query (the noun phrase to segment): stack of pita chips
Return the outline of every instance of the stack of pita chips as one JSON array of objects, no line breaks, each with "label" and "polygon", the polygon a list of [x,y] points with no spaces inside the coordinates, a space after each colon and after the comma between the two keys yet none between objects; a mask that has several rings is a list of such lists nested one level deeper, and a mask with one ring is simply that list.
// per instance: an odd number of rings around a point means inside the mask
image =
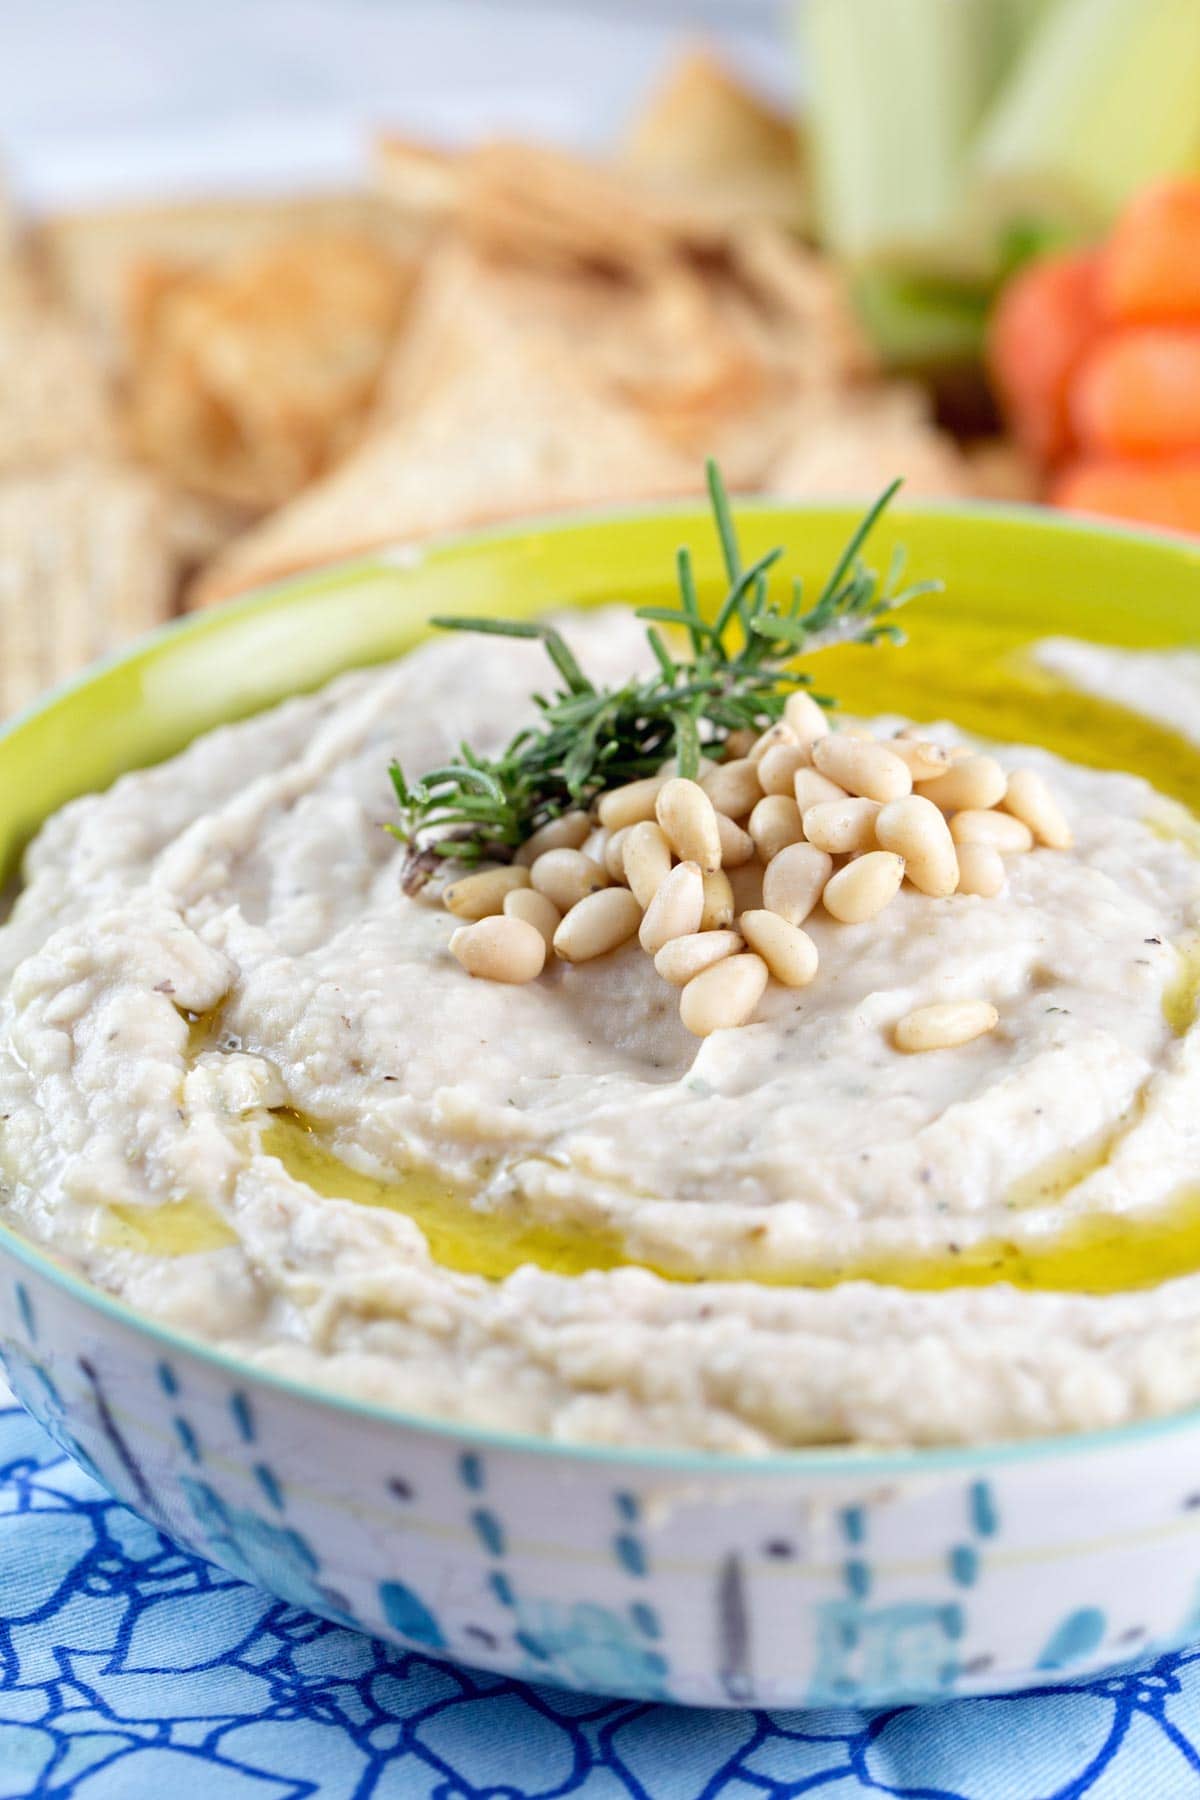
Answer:
[{"label": "stack of pita chips", "polygon": [[[796,130],[705,51],[685,55],[607,161],[594,162],[531,143],[495,142],[456,152],[388,135],[377,146],[373,189],[352,194],[128,208],[53,218],[23,231],[0,196],[0,713],[186,603],[209,603],[297,570],[381,546],[567,508],[667,499],[699,491],[704,457],[716,455],[732,488],[793,496],[873,493],[899,472],[918,494],[978,491],[980,471],[934,424],[922,392],[880,379],[834,267],[801,239],[806,187]],[[985,482],[1012,489],[1011,462],[991,457]]]},{"label": "stack of pita chips", "polygon": [[64,676],[175,614],[188,579],[230,541],[344,455],[365,417],[405,310],[417,263],[403,226],[388,203],[367,194],[296,201],[209,203],[62,217],[22,229],[10,207],[0,210],[0,716],[8,715]]},{"label": "stack of pita chips", "polygon": [[10,714],[75,667],[167,617],[174,606],[175,578],[166,532],[166,506],[154,477],[119,454],[116,411],[108,385],[78,323],[43,294],[29,252],[10,210],[0,221],[0,716]]},{"label": "stack of pita chips", "polygon": [[837,272],[795,233],[804,195],[794,130],[703,52],[686,58],[638,121],[618,157],[601,164],[531,144],[496,142],[455,154],[391,136],[378,145],[378,191],[427,233],[418,292],[358,446],[333,471],[217,555],[196,584],[192,599],[206,604],[305,567],[393,542],[581,505],[679,496],[697,491],[704,457],[715,454],[731,487],[793,496],[873,493],[899,471],[915,493],[971,492],[973,473],[958,447],[935,427],[920,390],[880,381]]}]

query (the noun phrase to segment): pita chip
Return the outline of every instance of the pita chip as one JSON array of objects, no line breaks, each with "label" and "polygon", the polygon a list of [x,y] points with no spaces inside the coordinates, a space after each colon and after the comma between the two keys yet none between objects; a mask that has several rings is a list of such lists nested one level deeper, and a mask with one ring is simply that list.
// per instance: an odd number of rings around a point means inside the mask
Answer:
[{"label": "pita chip", "polygon": [[375,190],[404,217],[429,225],[441,223],[458,208],[464,158],[460,152],[417,141],[395,133],[385,132],[377,138],[372,150],[372,170]]},{"label": "pita chip", "polygon": [[0,714],[7,716],[59,680],[171,616],[174,608],[174,563],[165,538],[163,497],[152,477],[129,467],[77,458],[44,472],[0,478]]},{"label": "pita chip", "polygon": [[450,250],[427,290],[389,386],[384,420],[335,471],[230,547],[203,576],[196,597],[205,603],[300,569],[388,544],[568,507],[670,497],[697,489],[696,465],[654,438],[633,410],[593,386],[561,348],[487,303],[487,275],[467,252]]},{"label": "pita chip", "polygon": [[287,240],[221,270],[189,270],[173,264],[145,263],[135,273],[130,299],[129,431],[137,453],[192,493],[248,509],[265,510],[291,497],[347,449],[371,401],[406,303],[411,271],[367,237],[327,233]]},{"label": "pita chip", "polygon": [[221,267],[258,254],[288,239],[330,233],[369,237],[403,261],[420,253],[425,231],[377,194],[360,192],[228,198],[113,207],[53,215],[40,222],[34,234],[34,247],[52,293],[88,326],[105,361],[120,370],[127,359],[128,283],[130,268],[143,263],[175,264],[191,269]]},{"label": "pita chip", "polygon": [[17,303],[8,308],[0,307],[0,473],[35,468],[79,452],[98,454],[111,451],[116,433],[108,385],[84,333],[64,315],[29,303]]},{"label": "pita chip", "polygon": [[621,165],[640,179],[648,189],[695,220],[717,229],[754,218],[770,218],[795,227],[803,221],[805,200],[798,134],[792,121],[757,94],[705,46],[685,51],[633,120],[620,153]]},{"label": "pita chip", "polygon": [[565,270],[584,268],[637,279],[672,253],[675,239],[670,227],[643,204],[634,184],[614,170],[544,146],[513,142],[492,142],[468,153],[462,163],[457,218],[467,242],[486,255]]},{"label": "pita chip", "polygon": [[798,400],[792,414],[790,441],[781,448],[765,478],[766,492],[784,498],[873,498],[897,475],[904,477],[903,498],[955,496],[971,493],[972,484],[967,461],[952,439],[933,423],[926,394],[912,385],[894,383],[884,387],[850,390]]}]

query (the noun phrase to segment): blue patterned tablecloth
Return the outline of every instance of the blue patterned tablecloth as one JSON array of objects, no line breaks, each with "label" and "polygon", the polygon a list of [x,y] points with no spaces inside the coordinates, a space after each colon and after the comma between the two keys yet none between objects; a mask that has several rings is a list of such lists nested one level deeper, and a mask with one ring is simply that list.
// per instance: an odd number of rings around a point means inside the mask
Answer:
[{"label": "blue patterned tablecloth", "polygon": [[819,1794],[826,1800],[885,1795],[910,1800],[1180,1800],[1200,1795],[1200,1649],[1163,1656],[1117,1676],[1013,1697],[876,1713],[706,1713],[564,1693],[449,1667],[350,1633],[273,1599],[180,1551],[107,1495],[61,1454],[0,1386],[0,1800],[540,1800],[579,1795],[582,1800],[695,1800]]}]

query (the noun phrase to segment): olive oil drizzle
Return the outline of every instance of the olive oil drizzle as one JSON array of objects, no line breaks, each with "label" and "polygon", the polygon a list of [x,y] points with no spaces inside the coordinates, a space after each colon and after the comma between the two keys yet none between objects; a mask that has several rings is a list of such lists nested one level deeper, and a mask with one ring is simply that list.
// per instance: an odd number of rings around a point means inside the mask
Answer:
[{"label": "olive oil drizzle", "polygon": [[1164,995],[1164,1013],[1171,1028],[1177,1036],[1182,1036],[1195,1024],[1200,1006],[1200,931],[1178,944],[1179,970]]},{"label": "olive oil drizzle", "polygon": [[100,1240],[106,1248],[170,1257],[202,1253],[223,1248],[236,1243],[236,1233],[212,1204],[198,1197],[166,1202],[158,1206],[118,1205],[108,1208],[100,1233]]},{"label": "olive oil drizzle", "polygon": [[829,1288],[854,1279],[921,1292],[1007,1283],[1026,1290],[1109,1293],[1149,1286],[1200,1268],[1200,1186],[1175,1197],[1169,1207],[1147,1217],[1088,1216],[1045,1238],[1014,1235],[961,1246],[954,1253],[866,1258],[784,1268],[750,1264],[715,1277],[688,1275],[627,1255],[617,1234],[531,1223],[512,1210],[484,1210],[429,1171],[417,1171],[402,1179],[377,1179],[350,1168],[297,1114],[277,1114],[261,1139],[261,1151],[278,1159],[291,1176],[324,1197],[402,1213],[420,1227],[435,1262],[455,1273],[500,1280],[529,1263],[553,1274],[571,1276],[623,1266],[643,1268],[667,1280],[693,1284],[710,1280],[743,1280],[771,1287]]}]

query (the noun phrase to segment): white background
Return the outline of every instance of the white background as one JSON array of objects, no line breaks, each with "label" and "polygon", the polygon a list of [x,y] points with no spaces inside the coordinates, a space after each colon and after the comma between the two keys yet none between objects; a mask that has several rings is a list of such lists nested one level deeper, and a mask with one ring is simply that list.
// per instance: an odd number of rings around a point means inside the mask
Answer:
[{"label": "white background", "polygon": [[515,129],[585,146],[605,142],[681,41],[703,35],[724,46],[751,75],[784,97],[794,89],[794,52],[783,0],[444,0],[100,0],[0,0],[0,158],[17,193],[37,207],[203,191],[343,184],[360,175],[368,128],[382,124],[450,140]]}]

